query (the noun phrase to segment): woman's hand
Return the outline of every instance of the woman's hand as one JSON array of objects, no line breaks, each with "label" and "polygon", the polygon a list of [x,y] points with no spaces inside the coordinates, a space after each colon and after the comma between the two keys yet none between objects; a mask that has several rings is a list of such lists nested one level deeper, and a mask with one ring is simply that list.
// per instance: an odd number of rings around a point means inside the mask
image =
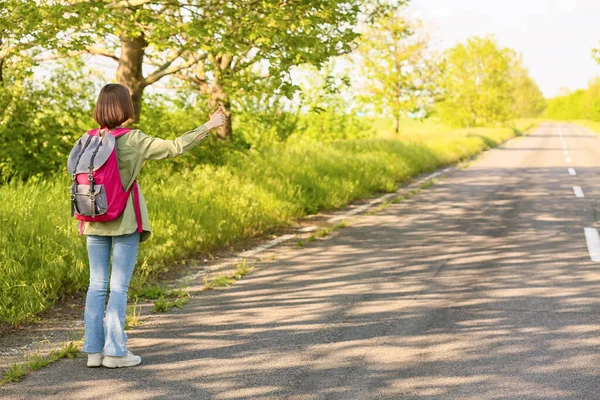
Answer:
[{"label": "woman's hand", "polygon": [[210,130],[223,126],[226,122],[226,116],[224,110],[220,105],[216,112],[211,115],[210,120],[204,125]]}]

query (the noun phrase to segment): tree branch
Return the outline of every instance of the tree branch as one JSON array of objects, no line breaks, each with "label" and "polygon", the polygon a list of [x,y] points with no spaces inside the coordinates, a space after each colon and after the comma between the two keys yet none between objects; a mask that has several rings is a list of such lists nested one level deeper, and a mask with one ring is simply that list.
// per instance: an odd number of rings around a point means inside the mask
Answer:
[{"label": "tree branch", "polygon": [[122,0],[124,1],[114,2],[110,2],[104,7],[108,9],[121,8],[135,7],[140,6],[149,3],[150,3],[154,0]]},{"label": "tree branch", "polygon": [[12,49],[13,47],[7,45],[6,47],[0,46],[0,60],[1,60],[7,57]]},{"label": "tree branch", "polygon": [[152,84],[159,80],[163,77],[168,75],[173,74],[182,70],[188,68],[206,57],[206,55],[195,55],[185,62],[179,65],[171,65],[174,59],[167,62],[147,77],[144,81],[144,87]]},{"label": "tree branch", "polygon": [[112,59],[118,62],[119,61],[119,57],[118,57],[112,52],[105,48],[95,47],[96,46],[91,46],[86,48],[85,52],[91,54],[104,56]]},{"label": "tree branch", "polygon": [[103,48],[95,47],[91,46],[85,50],[69,52],[65,54],[56,53],[34,58],[36,62],[50,61],[62,59],[67,58],[73,58],[85,54],[101,55],[112,59],[118,62],[119,58],[117,57],[107,49]]},{"label": "tree branch", "polygon": [[197,85],[198,89],[201,93],[205,94],[209,93],[210,89],[210,85],[209,84],[206,80],[201,78],[197,76],[193,76],[177,73],[176,73],[172,75],[178,79],[192,83],[196,85]]}]

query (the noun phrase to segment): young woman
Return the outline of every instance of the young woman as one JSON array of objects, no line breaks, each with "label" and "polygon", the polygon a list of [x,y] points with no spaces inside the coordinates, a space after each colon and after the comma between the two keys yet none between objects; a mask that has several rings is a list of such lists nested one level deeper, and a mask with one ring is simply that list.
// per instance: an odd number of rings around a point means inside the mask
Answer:
[{"label": "young woman", "polygon": [[[84,314],[85,332],[83,351],[88,354],[88,367],[104,366],[110,368],[135,366],[141,363],[141,358],[127,350],[127,336],[124,330],[129,283],[135,266],[140,242],[146,241],[151,233],[146,204],[141,191],[137,188],[137,207],[134,207],[133,191],[122,214],[118,218],[105,222],[80,222],[80,232],[87,235],[87,243],[90,272],[90,281]],[[164,140],[148,136],[138,130],[132,130],[116,138],[116,148],[119,174],[125,190],[129,190],[135,182],[145,160],[156,160],[180,155],[190,150],[209,136],[209,131],[225,124],[225,117],[220,108],[213,114],[208,122],[174,140]],[[108,84],[101,89],[94,111],[94,118],[101,127],[110,130],[118,127],[133,117],[133,107],[129,92],[124,86],[117,84]],[[105,312],[105,299],[108,286],[111,254],[112,254],[112,271],[110,275],[110,292],[108,304]]]}]

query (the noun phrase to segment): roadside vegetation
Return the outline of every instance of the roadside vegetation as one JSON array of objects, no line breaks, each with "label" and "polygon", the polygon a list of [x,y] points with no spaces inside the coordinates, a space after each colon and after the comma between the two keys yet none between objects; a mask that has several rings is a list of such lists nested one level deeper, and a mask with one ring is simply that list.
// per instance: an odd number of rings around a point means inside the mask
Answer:
[{"label": "roadside vegetation", "polygon": [[[545,113],[545,117],[555,120],[570,121],[577,121],[582,124],[589,124],[593,126],[600,122],[600,77],[596,77],[589,81],[588,88],[573,91],[568,88],[563,88],[558,96],[549,100],[547,109]],[[592,56],[597,63],[600,64],[600,47],[592,50]]]},{"label": "roadside vegetation", "polygon": [[11,364],[3,374],[0,380],[0,385],[3,384],[21,381],[29,373],[40,369],[63,358],[76,358],[80,353],[79,346],[80,348],[81,343],[72,341],[67,343],[61,348],[53,350],[48,356],[41,356],[38,354],[33,354],[31,357],[24,361]]},{"label": "roadside vegetation", "polygon": [[[471,157],[516,135],[512,128],[478,128],[469,130],[444,131],[438,134],[427,135],[406,133],[401,139],[369,139],[338,141],[321,145],[317,148],[310,144],[295,143],[244,154],[224,165],[203,164],[175,175],[157,170],[142,176],[141,186],[150,205],[151,221],[155,234],[149,245],[142,245],[132,291],[141,287],[179,261],[229,245],[237,240],[265,233],[292,220],[320,210],[342,207],[354,199],[367,196],[371,193],[395,191],[397,184],[418,174]],[[69,214],[69,206],[64,199],[64,189],[69,184],[64,176],[51,179],[23,182],[14,180],[0,187],[2,270],[0,277],[0,319],[13,325],[28,320],[62,297],[86,289],[88,276],[84,238],[76,236],[74,223]]]},{"label": "roadside vegetation", "polygon": [[[439,55],[429,50],[429,40],[420,23],[405,16],[406,1],[336,1],[260,2],[250,10],[241,2],[155,2],[68,2],[44,0],[6,0],[0,9],[0,66],[0,323],[18,325],[32,320],[57,301],[86,290],[88,279],[85,239],[76,235],[68,203],[69,178],[64,170],[66,158],[75,140],[94,125],[91,114],[96,95],[105,82],[116,81],[130,88],[137,115],[130,125],[156,137],[173,138],[204,123],[219,104],[227,110],[227,125],[184,157],[146,164],[139,181],[149,206],[153,238],[142,246],[129,296],[153,298],[156,311],[181,306],[187,298],[162,292],[139,294],[156,283],[158,277],[183,261],[227,247],[242,239],[268,234],[308,214],[340,207],[376,192],[389,192],[418,174],[459,162],[531,128],[546,103],[515,51],[502,47],[493,37],[471,38]],[[140,311],[133,303],[128,314],[128,326],[136,325]],[[211,287],[223,286],[236,277],[224,276],[206,284]],[[109,72],[94,67],[99,59],[113,63]],[[122,32],[117,38],[105,32]]]}]

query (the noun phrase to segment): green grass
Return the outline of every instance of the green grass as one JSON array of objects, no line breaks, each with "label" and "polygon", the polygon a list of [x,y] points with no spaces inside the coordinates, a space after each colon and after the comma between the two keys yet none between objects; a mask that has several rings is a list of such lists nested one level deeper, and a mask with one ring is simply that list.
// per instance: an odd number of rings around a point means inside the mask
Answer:
[{"label": "green grass", "polygon": [[46,366],[63,358],[76,358],[80,353],[79,346],[81,345],[81,341],[75,342],[71,341],[61,348],[53,350],[48,356],[43,357],[38,354],[35,354],[25,361],[17,363],[10,364],[0,380],[0,384],[22,381],[30,372],[38,370]]},{"label": "green grass", "polygon": [[10,365],[8,369],[4,374],[0,383],[8,383],[21,381],[30,371],[27,363],[16,363]]},{"label": "green grass", "polygon": [[141,325],[140,317],[141,309],[137,304],[137,300],[135,303],[127,306],[125,325],[124,329],[129,330],[137,326]]},{"label": "green grass", "polygon": [[235,282],[235,279],[227,275],[220,275],[210,280],[206,278],[204,287],[207,291],[208,290],[221,287],[228,287],[233,283]]},{"label": "green grass", "polygon": [[161,296],[165,296],[166,292],[166,288],[160,285],[151,285],[147,286],[143,286],[142,288],[137,288],[130,293],[131,296],[135,298],[156,299],[160,298]]},{"label": "green grass", "polygon": [[49,358],[45,358],[39,355],[40,354],[35,354],[29,361],[29,367],[30,371],[34,371],[42,368],[50,364],[53,361]]},{"label": "green grass", "polygon": [[589,120],[578,120],[573,122],[574,123],[588,128],[597,133],[600,133],[600,122]]},{"label": "green grass", "polygon": [[50,358],[53,362],[63,358],[67,358],[72,359],[78,356],[80,352],[78,343],[72,341],[59,349],[55,350],[50,354]]},{"label": "green grass", "polygon": [[168,311],[169,307],[169,303],[165,298],[161,296],[154,303],[154,312],[164,312]]},{"label": "green grass", "polygon": [[[149,243],[142,244],[131,288],[132,295],[154,282],[158,275],[177,263],[230,245],[238,240],[269,232],[298,218],[326,209],[338,208],[374,192],[391,192],[396,190],[397,184],[419,174],[466,159],[514,136],[516,129],[508,128],[451,129],[438,125],[409,122],[398,137],[340,141],[316,144],[299,142],[289,143],[259,151],[233,153],[225,165],[199,165],[194,169],[176,173],[153,166],[139,176],[149,208],[154,235]],[[59,178],[21,183],[14,181],[0,187],[0,322],[16,325],[33,319],[59,299],[87,289],[88,277],[85,238],[77,237],[68,202],[68,178],[65,174]],[[519,122],[524,127],[531,122]],[[158,292],[147,296],[162,296]]]},{"label": "green grass", "polygon": [[160,295],[154,302],[154,312],[167,312],[169,308],[175,307],[182,309],[185,304],[189,302],[190,294],[182,289],[178,289],[172,290]]},{"label": "green grass", "polygon": [[227,287],[234,283],[241,278],[251,272],[254,267],[253,265],[248,265],[246,259],[244,259],[240,262],[239,262],[236,268],[232,273],[228,274],[220,274],[216,277],[210,280],[207,275],[204,280],[204,290],[210,290],[216,288],[223,287]]}]

